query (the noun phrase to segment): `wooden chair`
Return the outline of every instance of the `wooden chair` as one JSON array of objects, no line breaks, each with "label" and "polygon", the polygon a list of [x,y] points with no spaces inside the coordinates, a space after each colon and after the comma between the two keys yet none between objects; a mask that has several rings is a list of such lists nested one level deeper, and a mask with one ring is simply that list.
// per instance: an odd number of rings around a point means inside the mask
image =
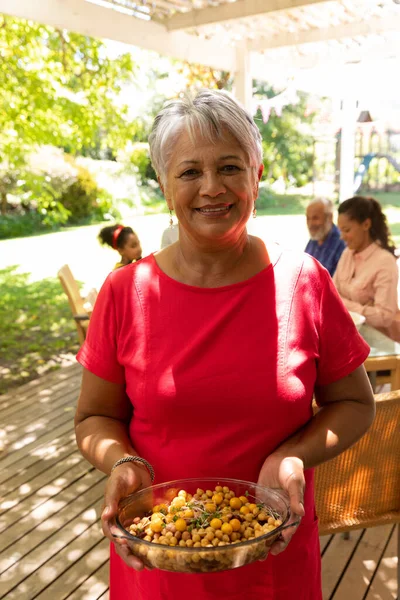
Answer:
[{"label": "wooden chair", "polygon": [[64,265],[58,272],[58,276],[62,286],[67,296],[68,300],[76,326],[80,345],[84,342],[91,314],[97,295],[97,291],[92,289],[86,297],[82,297],[81,295],[79,286],[72,273],[68,265]]},{"label": "wooden chair", "polygon": [[[376,403],[376,418],[366,435],[352,447],[332,460],[315,468],[315,488],[316,508],[319,519],[319,527],[320,535],[351,531],[380,525],[397,524],[398,544],[398,552],[400,549],[400,390],[375,395]],[[398,584],[400,584],[400,567],[398,566]]]}]

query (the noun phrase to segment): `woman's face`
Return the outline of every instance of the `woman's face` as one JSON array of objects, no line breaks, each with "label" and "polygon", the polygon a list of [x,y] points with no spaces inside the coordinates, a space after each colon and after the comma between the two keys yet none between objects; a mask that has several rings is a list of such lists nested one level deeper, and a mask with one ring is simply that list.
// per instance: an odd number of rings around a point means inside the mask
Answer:
[{"label": "woman's face", "polygon": [[128,261],[138,260],[142,254],[142,249],[138,238],[136,234],[130,233],[127,238],[123,247],[119,251],[120,255]]},{"label": "woman's face", "polygon": [[248,157],[234,137],[226,133],[223,139],[211,143],[200,136],[192,143],[187,131],[182,131],[177,140],[169,164],[166,181],[163,191],[170,209],[174,210],[183,232],[198,242],[235,242],[243,235],[247,221],[253,210],[258,193],[258,182],[262,173],[262,165],[257,169],[250,167]]},{"label": "woman's face", "polygon": [[364,222],[360,223],[354,219],[350,219],[346,213],[338,215],[338,226],[341,232],[341,236],[348,248],[356,252],[360,252],[370,245],[372,242],[369,232],[371,225],[371,221],[368,217]]}]

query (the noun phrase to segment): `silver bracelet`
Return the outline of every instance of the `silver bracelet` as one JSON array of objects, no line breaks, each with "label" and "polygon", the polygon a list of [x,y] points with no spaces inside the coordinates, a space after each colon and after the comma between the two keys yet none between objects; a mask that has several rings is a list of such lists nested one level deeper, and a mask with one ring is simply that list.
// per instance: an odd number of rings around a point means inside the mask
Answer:
[{"label": "silver bracelet", "polygon": [[154,470],[152,466],[148,461],[141,457],[137,456],[126,456],[116,461],[112,467],[111,472],[112,473],[116,467],[124,463],[131,462],[137,462],[143,464],[147,469],[150,475],[151,481],[152,484],[155,478],[155,474]]}]

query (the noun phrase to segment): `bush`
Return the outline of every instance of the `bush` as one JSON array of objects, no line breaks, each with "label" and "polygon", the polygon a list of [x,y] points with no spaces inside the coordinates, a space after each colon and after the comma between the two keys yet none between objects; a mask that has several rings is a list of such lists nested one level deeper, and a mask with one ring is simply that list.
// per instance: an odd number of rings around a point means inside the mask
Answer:
[{"label": "bush", "polygon": [[146,185],[149,180],[157,181],[157,176],[151,163],[148,143],[138,142],[133,144],[125,157],[125,162],[127,163],[127,167],[131,167],[139,176],[139,183],[142,185]]},{"label": "bush", "polygon": [[53,230],[57,229],[64,225],[103,221],[109,219],[118,219],[120,215],[113,205],[111,196],[98,186],[92,175],[85,167],[78,165],[72,157],[66,156],[58,149],[44,147],[31,158],[29,167],[19,177],[14,187],[15,196],[8,195],[7,214],[0,217],[0,239],[24,236],[37,232]]},{"label": "bush", "polygon": [[85,168],[76,164],[70,157],[67,161],[74,166],[75,173],[74,177],[69,180],[62,193],[59,200],[61,204],[68,212],[68,216],[67,223],[74,224],[89,220],[102,220],[108,212],[112,217],[118,215],[111,215],[113,211],[111,198],[106,192],[98,187],[96,182],[90,172]]},{"label": "bush", "polygon": [[43,224],[43,220],[41,216],[36,212],[30,212],[23,214],[0,215],[0,239],[5,239],[28,236],[38,232],[48,230],[47,226]]}]

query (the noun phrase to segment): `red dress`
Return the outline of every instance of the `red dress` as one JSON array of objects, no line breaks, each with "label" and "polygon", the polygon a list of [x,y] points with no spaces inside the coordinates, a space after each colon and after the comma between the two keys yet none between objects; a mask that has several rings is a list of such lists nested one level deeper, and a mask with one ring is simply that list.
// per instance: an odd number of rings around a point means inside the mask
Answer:
[{"label": "red dress", "polygon": [[[152,256],[113,272],[106,281],[97,299],[86,342],[77,356],[82,365],[98,376],[116,383],[124,383],[134,409],[130,427],[130,434],[134,448],[154,466],[158,483],[174,479],[196,477],[228,477],[256,481],[264,460],[275,448],[310,419],[313,390],[316,383],[327,384],[347,375],[366,360],[369,349],[357,332],[333,285],[329,274],[312,257],[274,248],[270,266],[246,281],[218,288],[198,288],[177,282],[162,272]],[[111,548],[110,599],[117,600],[321,600],[319,540],[313,495],[313,471],[306,472],[305,517],[287,549],[278,556],[230,571],[208,574],[183,574],[144,570],[138,573],[127,567]]]}]

